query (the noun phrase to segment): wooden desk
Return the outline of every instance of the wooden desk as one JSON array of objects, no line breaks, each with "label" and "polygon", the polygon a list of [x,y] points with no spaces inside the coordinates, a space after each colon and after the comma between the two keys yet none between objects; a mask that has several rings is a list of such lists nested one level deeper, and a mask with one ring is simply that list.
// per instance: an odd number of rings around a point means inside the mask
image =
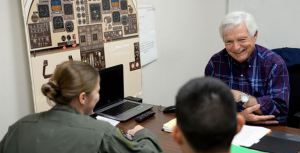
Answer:
[{"label": "wooden desk", "polygon": [[[156,134],[159,140],[160,145],[163,149],[165,153],[182,153],[180,148],[177,144],[173,139],[170,133],[165,132],[161,130],[164,123],[174,118],[175,114],[174,113],[168,114],[164,114],[161,110],[163,109],[158,106],[154,106],[153,111],[156,113],[155,116],[147,120],[146,120],[139,124],[145,127],[149,129],[154,133]],[[269,128],[273,131],[277,131],[284,132],[292,134],[300,135],[300,129],[292,128],[284,126],[266,126],[264,127]],[[128,121],[118,124],[117,127],[126,130],[133,128],[135,125],[139,125],[132,119]]]}]

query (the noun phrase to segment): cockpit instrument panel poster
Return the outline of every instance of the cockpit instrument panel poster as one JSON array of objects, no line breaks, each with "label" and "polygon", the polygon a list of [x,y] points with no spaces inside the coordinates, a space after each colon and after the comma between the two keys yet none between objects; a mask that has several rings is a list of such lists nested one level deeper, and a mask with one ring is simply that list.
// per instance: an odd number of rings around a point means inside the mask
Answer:
[{"label": "cockpit instrument panel poster", "polygon": [[54,106],[52,102],[42,95],[41,90],[41,86],[48,81],[57,65],[67,60],[80,60],[89,64],[99,70],[119,64],[123,64],[124,70],[124,88],[125,96],[136,96],[140,94],[141,90],[141,67],[138,23],[136,2],[133,0],[21,0],[24,20],[24,24],[26,35],[27,49],[30,67],[35,112],[39,112],[47,110]]}]

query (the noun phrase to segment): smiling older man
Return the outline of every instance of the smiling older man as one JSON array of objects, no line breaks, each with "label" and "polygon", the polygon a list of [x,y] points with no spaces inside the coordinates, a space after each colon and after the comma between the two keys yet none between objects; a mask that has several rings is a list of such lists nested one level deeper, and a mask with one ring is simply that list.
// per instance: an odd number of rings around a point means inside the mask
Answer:
[{"label": "smiling older man", "polygon": [[245,118],[247,122],[254,124],[283,124],[286,122],[288,110],[289,92],[290,92],[288,74],[287,68],[282,58],[266,48],[256,44],[256,40],[258,35],[257,26],[253,16],[245,12],[232,12],[225,16],[220,25],[220,33],[225,45],[224,49],[212,56],[205,69],[205,75],[221,79],[224,82],[230,87],[238,106],[238,110]]}]

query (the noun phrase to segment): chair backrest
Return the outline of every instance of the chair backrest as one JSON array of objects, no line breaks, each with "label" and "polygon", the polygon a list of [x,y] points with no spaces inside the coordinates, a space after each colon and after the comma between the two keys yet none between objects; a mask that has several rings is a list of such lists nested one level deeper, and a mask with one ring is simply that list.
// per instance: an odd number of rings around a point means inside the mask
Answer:
[{"label": "chair backrest", "polygon": [[275,49],[271,50],[273,51],[282,57],[285,62],[286,63],[289,74],[290,90],[289,109],[288,117],[287,121],[287,125],[293,127],[298,127],[299,129],[300,122],[300,118],[295,117],[294,115],[298,112],[300,112],[300,49],[298,48],[277,48],[279,49]]}]

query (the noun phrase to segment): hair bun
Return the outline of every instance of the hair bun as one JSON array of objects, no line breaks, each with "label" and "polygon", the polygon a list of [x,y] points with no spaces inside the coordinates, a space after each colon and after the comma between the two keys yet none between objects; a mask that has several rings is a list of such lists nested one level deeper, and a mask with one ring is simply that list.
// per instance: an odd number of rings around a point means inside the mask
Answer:
[{"label": "hair bun", "polygon": [[59,88],[56,82],[57,81],[49,81],[48,83],[44,84],[43,84],[41,89],[43,94],[49,98],[49,99],[54,100],[54,98],[58,95],[59,91]]},{"label": "hair bun", "polygon": [[48,82],[48,83],[51,87],[57,91],[59,90],[59,87],[56,81],[51,80],[51,81]]}]

